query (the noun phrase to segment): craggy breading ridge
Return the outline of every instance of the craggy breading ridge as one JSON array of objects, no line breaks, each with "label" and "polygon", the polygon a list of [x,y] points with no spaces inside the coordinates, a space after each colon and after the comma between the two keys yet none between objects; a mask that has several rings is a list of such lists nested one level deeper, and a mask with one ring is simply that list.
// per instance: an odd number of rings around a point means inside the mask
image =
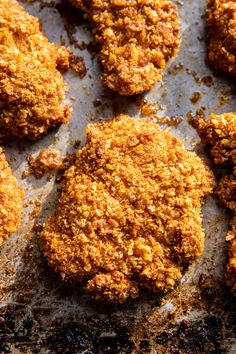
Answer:
[{"label": "craggy breading ridge", "polygon": [[15,232],[19,226],[22,212],[22,206],[23,192],[19,187],[16,179],[13,175],[11,170],[6,160],[2,149],[0,147],[0,245],[10,234]]},{"label": "craggy breading ridge", "polygon": [[122,115],[113,120],[89,125],[87,129],[87,143],[83,149],[78,152],[75,164],[66,171],[58,207],[55,214],[47,220],[41,235],[43,252],[50,266],[61,274],[62,279],[84,281],[86,291],[92,293],[96,299],[123,303],[128,297],[134,298],[138,296],[140,286],[148,288],[155,292],[164,292],[172,288],[180,278],[184,269],[202,254],[204,246],[204,232],[201,225],[201,208],[202,198],[211,192],[213,183],[213,175],[196,154],[188,151],[178,139],[171,135],[168,130],[164,131],[155,123],[148,119],[134,119]]},{"label": "craggy breading ridge", "polygon": [[95,39],[99,46],[99,58],[102,65],[102,82],[111,89],[118,92],[122,95],[132,95],[145,92],[154,86],[154,84],[162,78],[162,74],[167,62],[171,57],[175,56],[179,48],[180,42],[180,24],[178,18],[177,6],[170,1],[164,0],[153,1],[155,0],[110,0],[106,1],[96,0],[70,0],[73,4],[82,10],[91,22]]},{"label": "craggy breading ridge", "polygon": [[236,72],[236,4],[235,0],[208,0],[207,20],[208,32],[208,59],[211,64],[216,68],[224,71],[235,76]]},{"label": "craggy breading ridge", "polygon": [[210,152],[215,164],[221,165],[225,164],[228,168],[229,172],[220,182],[217,189],[217,194],[222,205],[223,205],[230,209],[232,213],[231,228],[226,238],[229,242],[230,246],[229,253],[229,261],[227,267],[228,276],[227,276],[229,285],[231,286],[232,291],[236,296],[236,113],[225,113],[227,114],[218,115],[212,114],[207,121],[201,120],[196,120],[195,125],[201,138],[210,148]]},{"label": "craggy breading ridge", "polygon": [[38,138],[51,127],[67,122],[69,117],[71,108],[67,105],[62,104],[64,97],[65,85],[61,73],[56,69],[59,67],[65,69],[69,67],[70,63],[70,53],[67,48],[58,46],[49,42],[41,30],[41,26],[39,20],[29,14],[14,0],[0,0],[0,105],[1,109],[0,116],[0,141],[4,141],[10,138],[25,138],[34,139]]}]

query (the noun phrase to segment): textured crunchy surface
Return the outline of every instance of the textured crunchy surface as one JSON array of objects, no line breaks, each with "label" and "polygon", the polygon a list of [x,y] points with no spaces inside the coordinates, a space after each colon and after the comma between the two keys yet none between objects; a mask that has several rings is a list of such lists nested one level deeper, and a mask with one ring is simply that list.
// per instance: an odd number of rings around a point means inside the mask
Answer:
[{"label": "textured crunchy surface", "polygon": [[96,299],[123,302],[126,298],[138,296],[139,288],[146,287],[155,292],[164,292],[173,287],[176,281],[180,278],[184,268],[190,264],[202,253],[204,244],[204,234],[201,224],[201,206],[202,198],[211,192],[213,181],[212,174],[196,154],[188,151],[179,140],[174,137],[167,131],[162,131],[157,124],[147,119],[136,120],[125,116],[120,116],[112,121],[88,125],[87,131],[87,143],[83,149],[78,152],[75,164],[66,172],[59,204],[56,213],[47,221],[42,234],[43,251],[51,267],[60,272],[63,279],[86,281],[85,289],[92,293]]},{"label": "textured crunchy surface", "polygon": [[222,70],[230,74],[236,75],[236,2],[231,0],[208,0],[207,20],[208,30],[208,59],[210,63],[212,63],[215,68]]},{"label": "textured crunchy surface", "polygon": [[236,295],[236,113],[229,113],[225,114],[219,115],[212,114],[207,121],[201,120],[196,122],[197,129],[201,138],[210,146],[210,153],[216,164],[226,164],[229,173],[221,180],[217,189],[217,193],[219,197],[220,202],[231,210],[233,216],[231,222],[231,229],[227,235],[227,239],[230,243],[230,249],[229,253],[230,259],[227,267],[229,284],[232,288],[232,292]]},{"label": "textured crunchy surface", "polygon": [[30,15],[14,0],[0,0],[0,105],[1,109],[0,116],[0,140],[3,141],[7,139],[17,137],[21,138],[26,137],[32,139],[39,138],[41,134],[47,132],[48,128],[67,121],[70,113],[70,107],[67,105],[63,106],[62,101],[64,97],[65,85],[61,74],[57,69],[58,66],[64,69],[68,68],[70,64],[70,52],[64,47],[60,47],[49,42],[42,32],[40,23],[38,19]]},{"label": "textured crunchy surface", "polygon": [[[86,62],[88,73],[82,82],[72,73],[66,76],[70,85],[70,96],[74,97],[73,106],[73,115],[70,120],[70,124],[64,124],[57,132],[55,141],[54,131],[35,144],[21,143],[6,147],[6,155],[22,186],[26,191],[26,201],[32,200],[33,204],[24,208],[21,231],[26,237],[10,237],[1,249],[0,281],[3,287],[1,293],[1,304],[8,304],[5,308],[1,307],[0,352],[5,350],[14,353],[75,353],[90,352],[100,354],[112,354],[138,352],[145,354],[152,352],[170,354],[174,352],[207,354],[220,351],[229,354],[235,354],[236,346],[235,299],[224,285],[225,265],[227,258],[227,244],[224,238],[228,225],[224,209],[217,206],[215,198],[208,197],[203,207],[203,224],[206,235],[205,251],[198,261],[190,267],[178,285],[163,298],[144,290],[137,300],[127,302],[121,306],[113,306],[94,301],[75,284],[73,286],[64,282],[47,267],[38,250],[38,239],[31,230],[35,222],[40,226],[49,212],[54,213],[59,185],[53,183],[53,177],[48,181],[48,173],[40,179],[32,177],[20,178],[27,167],[26,162],[29,155],[37,156],[40,150],[46,147],[59,149],[63,156],[75,149],[67,150],[79,140],[83,146],[86,139],[85,131],[89,122],[93,123],[101,117],[112,117],[115,111],[137,116],[143,101],[128,97],[121,97],[106,91],[101,83],[97,60],[91,60],[91,34],[78,11],[65,0],[37,0],[23,4],[27,11],[40,19],[46,32],[51,40],[60,43],[60,38],[64,39],[67,46],[70,40],[70,32],[66,32],[64,25],[71,26],[78,45],[84,42],[90,45],[83,50],[75,49],[73,40],[69,48],[84,56]],[[158,108],[157,114],[171,117],[181,115],[190,110],[195,111],[204,106],[206,117],[212,112],[232,112],[236,110],[235,91],[231,90],[228,82],[217,76],[212,77],[212,71],[205,63],[206,50],[204,41],[206,0],[176,1],[183,24],[183,43],[178,56],[165,72],[165,85],[158,84],[145,97],[147,102]],[[199,140],[196,133],[184,117],[183,123],[171,128],[172,133],[182,139],[189,149],[204,153],[201,146],[194,144]],[[34,207],[34,200],[44,200],[40,216],[30,219],[29,215]],[[199,286],[199,279],[203,273],[214,285],[205,290],[203,295]],[[201,99],[193,105],[189,100],[194,92],[201,92]],[[17,274],[7,274],[8,268],[16,268]],[[140,326],[148,328],[146,333],[140,333]],[[208,86],[204,84],[208,78],[212,79]],[[226,98],[220,106],[221,97]],[[211,320],[206,323],[208,316]]]},{"label": "textured crunchy surface", "polygon": [[13,175],[11,170],[5,158],[2,148],[0,148],[0,245],[10,234],[15,232],[19,226],[22,212],[22,206],[23,192],[19,187],[16,179]]},{"label": "textured crunchy surface", "polygon": [[180,27],[176,5],[170,1],[162,0],[134,0],[130,1],[124,0],[110,0],[106,1],[96,0],[73,0],[71,2],[84,11],[92,25],[95,39],[99,46],[99,56],[103,69],[102,79],[103,83],[111,89],[117,91],[122,95],[131,95],[141,93],[151,88],[162,77],[162,73],[167,61],[177,53],[180,42]]}]

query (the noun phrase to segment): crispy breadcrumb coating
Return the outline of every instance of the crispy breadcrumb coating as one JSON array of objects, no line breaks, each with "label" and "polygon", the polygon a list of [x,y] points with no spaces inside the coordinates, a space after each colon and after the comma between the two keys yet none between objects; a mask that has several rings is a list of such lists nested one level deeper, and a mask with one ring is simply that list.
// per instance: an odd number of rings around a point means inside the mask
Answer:
[{"label": "crispy breadcrumb coating", "polygon": [[0,147],[0,245],[10,234],[15,232],[19,226],[22,212],[22,206],[23,192],[19,187],[16,179],[13,175],[11,170],[6,160],[2,149]]},{"label": "crispy breadcrumb coating", "polygon": [[98,0],[71,0],[72,3],[83,11],[91,23],[95,40],[98,44],[99,48],[99,58],[103,69],[102,78],[103,83],[111,89],[118,92],[122,95],[132,95],[145,92],[154,86],[157,81],[161,80],[163,70],[171,57],[175,56],[179,48],[180,42],[180,24],[178,18],[177,6],[170,1],[164,0],[153,1],[155,0],[108,0],[104,1]]},{"label": "crispy breadcrumb coating", "polygon": [[227,267],[227,273],[228,271],[227,279],[233,293],[236,295],[236,113],[225,113],[227,114],[218,115],[212,114],[206,122],[202,119],[195,122],[196,127],[202,140],[207,143],[208,147],[210,148],[210,152],[215,164],[221,165],[225,164],[228,168],[228,175],[222,178],[217,189],[217,194],[222,205],[223,205],[230,209],[232,213],[231,228],[226,238],[229,242],[229,261]]},{"label": "crispy breadcrumb coating", "polygon": [[39,20],[29,14],[14,0],[0,0],[0,105],[1,109],[0,114],[0,141],[17,138],[25,138],[34,139],[38,138],[51,127],[67,122],[71,110],[70,106],[61,104],[64,98],[65,86],[61,73],[56,69],[58,67],[65,69],[69,67],[70,63],[70,52],[64,47],[60,47],[54,44],[50,43],[41,30],[41,26]]},{"label": "crispy breadcrumb coating", "polygon": [[41,235],[43,251],[50,266],[60,273],[63,279],[84,281],[86,291],[91,292],[96,299],[123,303],[128,297],[134,298],[138,296],[139,289],[144,287],[159,293],[171,289],[180,278],[184,269],[202,254],[204,246],[204,232],[201,225],[201,200],[212,191],[213,175],[196,154],[188,151],[178,139],[171,135],[168,130],[164,131],[155,123],[148,119],[134,119],[122,115],[113,120],[89,125],[87,129],[87,143],[83,149],[78,151],[75,164],[66,171],[58,207],[55,214],[47,220]]},{"label": "crispy breadcrumb coating", "polygon": [[235,32],[236,24],[236,4],[235,0],[208,0],[207,20],[208,32],[208,59],[211,64],[217,69],[223,70],[225,72],[234,75],[236,74],[236,30]]}]

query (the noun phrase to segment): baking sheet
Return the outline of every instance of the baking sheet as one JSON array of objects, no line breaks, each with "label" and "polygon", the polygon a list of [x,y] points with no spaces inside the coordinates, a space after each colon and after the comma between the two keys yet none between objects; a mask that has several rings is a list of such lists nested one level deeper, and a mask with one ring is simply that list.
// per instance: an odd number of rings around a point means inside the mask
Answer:
[{"label": "baking sheet", "polygon": [[[21,185],[26,190],[24,216],[21,229],[6,242],[1,250],[0,261],[0,353],[113,353],[236,353],[236,306],[235,301],[224,284],[224,275],[227,258],[227,247],[224,240],[227,229],[228,217],[223,209],[218,208],[215,199],[209,196],[203,208],[204,224],[206,231],[206,244],[204,254],[197,263],[188,270],[177,287],[163,298],[144,292],[139,299],[121,306],[103,305],[92,300],[77,286],[66,286],[60,280],[47,266],[40,253],[38,239],[31,230],[35,220],[42,220],[49,214],[53,212],[60,185],[54,182],[55,176],[45,176],[38,181],[34,176],[22,177],[27,165],[26,159],[29,154],[35,154],[43,147],[57,148],[64,154],[75,151],[74,143],[80,139],[82,147],[85,141],[85,128],[88,123],[114,116],[118,113],[126,113],[136,117],[140,116],[140,106],[137,99],[131,98],[119,97],[102,86],[99,79],[100,69],[91,43],[92,39],[88,24],[83,20],[80,12],[72,8],[66,0],[46,1],[40,0],[22,4],[28,11],[42,20],[44,30],[51,41],[58,43],[64,42],[77,54],[83,56],[88,71],[83,80],[71,72],[64,73],[64,77],[69,86],[66,99],[73,103],[73,116],[69,125],[64,125],[36,143],[13,143],[6,147],[6,154]],[[194,130],[188,123],[187,116],[199,110],[207,115],[211,112],[219,113],[236,110],[235,90],[232,83],[222,75],[216,75],[205,64],[204,17],[206,1],[186,0],[178,3],[182,24],[182,44],[179,55],[169,64],[162,83],[158,83],[155,88],[145,95],[145,99],[154,104],[160,116],[183,116],[182,123],[171,129],[174,134],[184,140],[186,147],[196,151],[205,158],[203,146],[194,144],[199,140]]]}]

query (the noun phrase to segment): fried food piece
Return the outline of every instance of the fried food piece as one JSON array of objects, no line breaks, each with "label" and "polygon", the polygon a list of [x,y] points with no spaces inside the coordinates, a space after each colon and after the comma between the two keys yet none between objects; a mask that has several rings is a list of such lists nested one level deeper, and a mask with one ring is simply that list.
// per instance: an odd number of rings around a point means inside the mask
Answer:
[{"label": "fried food piece", "polygon": [[19,187],[16,179],[13,175],[11,170],[6,160],[2,149],[0,147],[0,246],[3,242],[5,238],[6,239],[10,234],[15,232],[19,226],[22,212],[22,206],[23,192]]},{"label": "fried food piece", "polygon": [[66,171],[58,207],[55,214],[47,220],[41,235],[43,252],[50,266],[61,274],[62,279],[84,281],[86,291],[90,292],[97,299],[122,303],[129,297],[134,298],[138,296],[139,289],[144,287],[158,293],[165,292],[173,287],[180,278],[184,269],[202,254],[204,246],[204,232],[201,225],[201,199],[212,191],[213,175],[196,154],[188,151],[178,139],[171,135],[168,130],[164,131],[155,123],[148,119],[133,119],[127,116],[122,115],[113,120],[89,125],[87,129],[87,143],[83,149],[78,151],[75,164]]},{"label": "fried food piece", "polygon": [[219,115],[212,114],[206,122],[202,118],[194,123],[200,136],[210,149],[210,153],[216,165],[226,165],[228,168],[228,173],[220,182],[217,189],[217,194],[222,205],[226,206],[230,210],[232,214],[231,227],[226,239],[229,241],[229,262],[227,266],[227,280],[234,294],[236,295],[236,113],[229,113],[225,114]]},{"label": "fried food piece", "polygon": [[236,74],[236,33],[235,29],[236,25],[236,2],[231,0],[208,0],[207,20],[208,32],[208,59],[211,64],[217,69],[223,70],[225,72],[234,75]]},{"label": "fried food piece", "polygon": [[180,24],[178,19],[177,6],[170,1],[164,0],[155,1],[153,0],[108,0],[104,1],[98,0],[71,0],[72,3],[83,11],[91,23],[95,40],[98,44],[99,48],[99,58],[103,69],[102,78],[103,83],[111,89],[123,95],[132,95],[142,93],[152,88],[157,81],[161,80],[163,71],[169,59],[176,55],[178,51],[180,43]]},{"label": "fried food piece", "polygon": [[70,64],[70,53],[66,48],[50,43],[41,30],[41,26],[38,19],[28,14],[15,0],[11,0],[10,5],[8,0],[0,0],[0,105],[1,109],[0,114],[0,141],[3,141],[16,138],[22,138],[37,139],[43,134],[47,132],[49,128],[68,121],[71,109],[69,105],[63,105],[62,102],[64,98],[65,86],[61,73],[57,69],[57,67],[64,69],[68,68]]}]

